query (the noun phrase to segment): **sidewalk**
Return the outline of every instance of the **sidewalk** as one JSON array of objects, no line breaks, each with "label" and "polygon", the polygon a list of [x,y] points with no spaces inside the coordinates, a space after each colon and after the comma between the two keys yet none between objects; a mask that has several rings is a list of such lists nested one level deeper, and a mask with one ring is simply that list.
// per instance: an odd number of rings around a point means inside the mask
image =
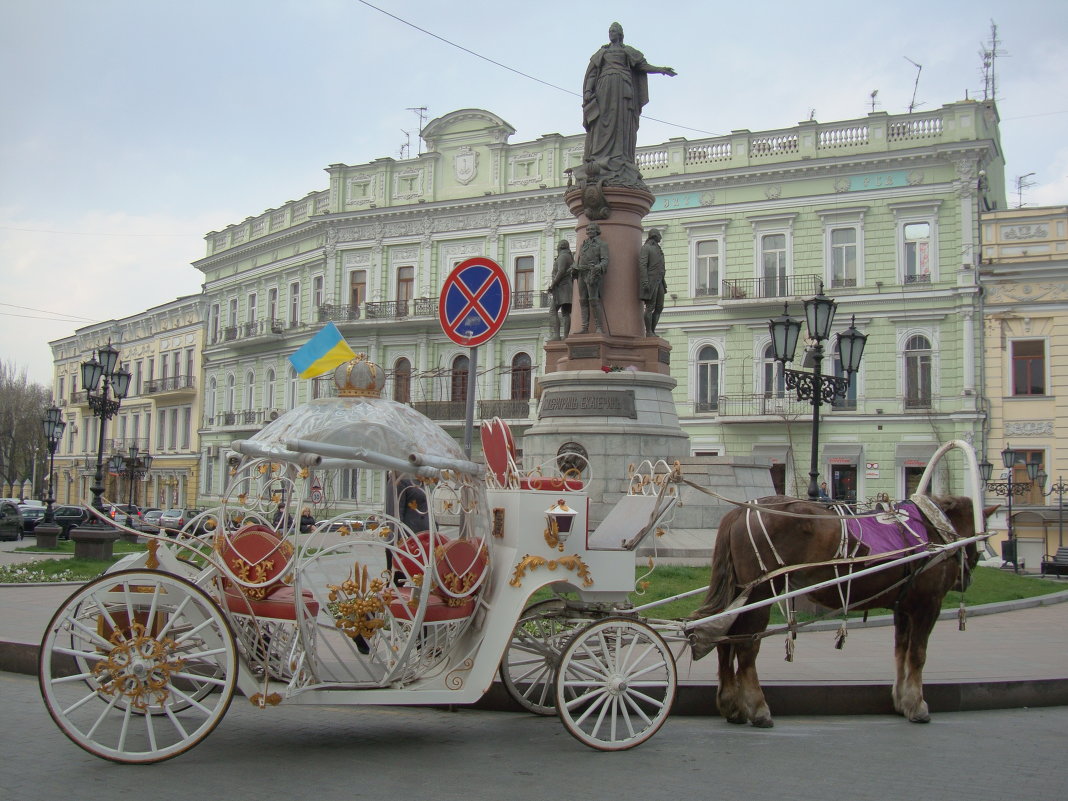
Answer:
[{"label": "sidewalk", "polygon": [[[1068,584],[1064,592],[1048,596],[969,609],[965,631],[959,632],[955,610],[945,613],[932,634],[924,676],[931,711],[1032,706],[1068,705]],[[803,630],[796,639],[794,662],[785,662],[784,635],[765,639],[758,661],[758,671],[773,712],[780,714],[890,712],[889,688],[893,680],[893,631],[888,617],[852,623],[843,650],[833,648],[837,623],[824,624],[826,630]],[[79,585],[0,585],[0,671],[35,673],[38,644],[53,613]],[[717,665],[714,653],[697,662],[690,661],[688,649],[681,646],[676,649],[679,686],[678,712],[697,714],[714,714],[714,688]],[[498,687],[481,702],[485,708],[515,708]],[[23,555],[10,553],[15,542],[0,544],[0,565],[24,560]]]}]

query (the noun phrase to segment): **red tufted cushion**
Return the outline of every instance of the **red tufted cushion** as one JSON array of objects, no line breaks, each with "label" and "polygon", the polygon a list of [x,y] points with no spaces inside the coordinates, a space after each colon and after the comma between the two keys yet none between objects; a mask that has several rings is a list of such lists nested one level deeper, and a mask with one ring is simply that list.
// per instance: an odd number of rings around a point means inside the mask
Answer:
[{"label": "red tufted cushion", "polygon": [[[473,612],[475,605],[473,597],[467,598],[459,605],[450,605],[447,600],[457,600],[442,598],[437,592],[431,592],[423,622],[427,623],[440,622],[465,618]],[[418,589],[405,587],[396,589],[396,597],[389,605],[391,614],[396,618],[406,620],[413,620],[419,602]]]},{"label": "red tufted cushion", "polygon": [[[215,546],[228,569],[239,578],[259,585],[254,587],[239,587],[249,598],[260,600],[269,596],[277,589],[284,586],[282,581],[289,571],[294,548],[270,528],[259,524],[249,524],[235,532],[219,531],[216,535]],[[229,592],[232,582],[224,581]]]},{"label": "red tufted cushion", "polygon": [[[394,556],[395,568],[404,570],[408,578],[412,578],[423,575],[427,566],[434,558],[429,549],[430,531],[421,531],[413,537],[405,537]],[[439,534],[435,539],[435,549],[440,548],[451,540]]]},{"label": "red tufted cushion", "polygon": [[[261,599],[246,598],[232,585],[225,590],[225,601],[229,610],[238,614],[253,614],[258,617],[285,620],[296,620],[295,592],[293,587],[286,585],[276,587],[267,598]],[[319,612],[319,605],[310,591],[304,590],[301,595],[309,615],[314,617]]]}]

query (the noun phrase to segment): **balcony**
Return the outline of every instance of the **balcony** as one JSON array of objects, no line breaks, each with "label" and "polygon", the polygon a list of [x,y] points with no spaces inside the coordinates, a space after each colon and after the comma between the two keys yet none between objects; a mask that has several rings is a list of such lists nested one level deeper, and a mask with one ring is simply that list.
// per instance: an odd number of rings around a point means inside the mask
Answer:
[{"label": "balcony", "polygon": [[318,318],[320,322],[340,322],[358,320],[360,317],[360,310],[358,305],[346,305],[324,304],[318,307]]},{"label": "balcony", "polygon": [[789,395],[782,395],[757,393],[748,395],[732,395],[720,396],[716,403],[719,416],[722,421],[728,422],[730,418],[766,418],[771,417],[780,418],[810,415],[812,411],[811,403],[807,401],[800,401]]},{"label": "balcony", "polygon": [[217,413],[214,417],[206,418],[207,427],[214,428],[261,428],[268,414],[268,410],[258,409],[256,410],[248,410]]},{"label": "balcony", "polygon": [[195,376],[172,376],[169,377],[145,381],[142,388],[142,395],[189,394],[196,394]]},{"label": "balcony", "polygon": [[823,280],[821,276],[814,275],[788,276],[736,279],[729,279],[722,282],[720,301],[723,305],[780,303],[786,300],[797,300],[814,295],[818,292]]},{"label": "balcony", "polygon": [[547,291],[537,290],[518,290],[512,292],[511,307],[514,310],[541,308],[549,308],[550,304],[550,296]]}]

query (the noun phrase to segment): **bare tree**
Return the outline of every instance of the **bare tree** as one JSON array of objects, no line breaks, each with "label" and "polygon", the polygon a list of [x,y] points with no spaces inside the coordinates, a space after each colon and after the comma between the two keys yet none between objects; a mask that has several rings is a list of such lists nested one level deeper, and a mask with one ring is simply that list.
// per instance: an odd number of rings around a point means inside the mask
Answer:
[{"label": "bare tree", "polygon": [[[12,362],[0,361],[0,483],[14,484],[31,477],[35,464],[35,453],[39,465],[46,461],[47,447],[43,432],[42,422],[44,411],[50,400],[50,392],[45,386],[29,382],[25,368],[20,369]],[[41,485],[33,477],[35,485],[39,490]]]}]

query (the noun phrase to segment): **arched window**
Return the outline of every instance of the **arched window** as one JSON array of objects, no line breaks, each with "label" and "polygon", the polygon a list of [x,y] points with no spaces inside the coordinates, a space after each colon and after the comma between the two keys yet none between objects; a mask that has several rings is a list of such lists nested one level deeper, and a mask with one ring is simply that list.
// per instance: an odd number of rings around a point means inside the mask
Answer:
[{"label": "arched window", "polygon": [[236,404],[236,377],[231,373],[227,378],[226,397],[226,412],[230,413],[234,412]]},{"label": "arched window", "polygon": [[396,361],[394,365],[393,388],[393,400],[400,403],[407,404],[411,404],[411,381],[412,371],[411,362],[406,358],[402,357]]},{"label": "arched window", "polygon": [[460,355],[455,357],[452,363],[451,376],[450,399],[453,403],[466,403],[468,381],[469,361],[467,356]]},{"label": "arched window", "polygon": [[531,396],[531,359],[529,355],[521,352],[513,357],[511,365],[511,400],[529,400]]},{"label": "arched window", "polygon": [[904,351],[905,387],[905,409],[931,409],[932,395],[932,350],[930,341],[924,335],[913,335],[907,340]]},{"label": "arched window", "polygon": [[207,398],[207,405],[206,414],[208,425],[213,425],[215,422],[217,403],[217,382],[215,376],[209,379]]},{"label": "arched window", "polygon": [[249,370],[246,374],[244,405],[244,410],[248,411],[252,410],[254,406],[255,386],[255,376],[254,371]]},{"label": "arched window", "polygon": [[779,398],[785,397],[785,373],[782,363],[775,360],[773,346],[770,342],[763,352],[763,391],[766,398],[774,397]]},{"label": "arched window", "polygon": [[265,408],[272,411],[276,406],[276,389],[275,385],[276,377],[274,369],[270,367],[266,374],[263,395]]},{"label": "arched window", "polygon": [[297,399],[299,383],[299,377],[294,368],[289,365],[288,372],[288,377],[286,391],[286,409],[293,409],[297,404]]},{"label": "arched window", "polygon": [[697,385],[696,412],[716,411],[718,407],[720,376],[720,359],[718,351],[714,346],[706,345],[701,348],[697,355]]}]

